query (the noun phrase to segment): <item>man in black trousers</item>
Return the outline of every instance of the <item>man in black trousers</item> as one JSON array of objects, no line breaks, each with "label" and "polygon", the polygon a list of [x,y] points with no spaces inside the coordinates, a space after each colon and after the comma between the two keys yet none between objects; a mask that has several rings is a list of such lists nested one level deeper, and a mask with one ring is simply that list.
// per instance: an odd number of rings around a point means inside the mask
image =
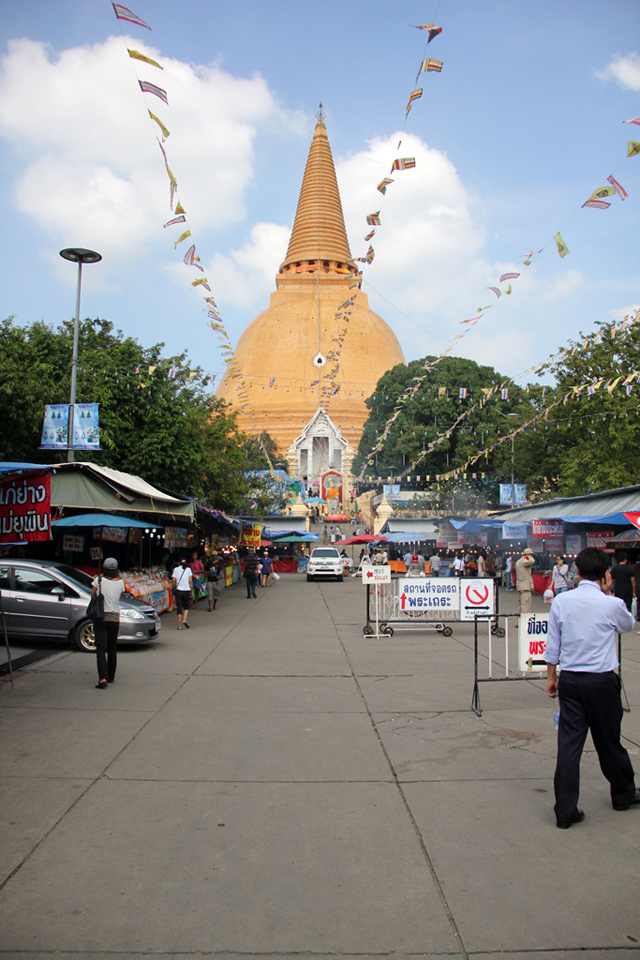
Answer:
[{"label": "man in black trousers", "polygon": [[[554,598],[550,609],[545,659],[547,663],[547,693],[549,697],[559,696],[560,712],[557,762],[554,780],[557,828],[566,829],[584,820],[584,812],[577,807],[579,792],[580,760],[587,734],[590,730],[604,776],[609,780],[613,809],[621,811],[640,804],[640,790],[636,790],[633,768],[627,752],[620,742],[621,723],[623,712],[620,694],[621,682],[616,670],[618,666],[616,634],[630,631],[635,623],[623,600],[613,597],[607,554],[595,548],[587,548],[576,557],[579,578],[577,588]],[[558,663],[562,669],[558,679],[556,670]]]}]

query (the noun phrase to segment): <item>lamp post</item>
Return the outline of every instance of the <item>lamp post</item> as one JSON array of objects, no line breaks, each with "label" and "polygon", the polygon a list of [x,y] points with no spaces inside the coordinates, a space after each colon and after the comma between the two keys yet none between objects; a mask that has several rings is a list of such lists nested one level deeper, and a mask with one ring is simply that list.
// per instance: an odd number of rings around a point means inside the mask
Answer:
[{"label": "lamp post", "polygon": [[66,248],[60,251],[60,256],[67,260],[78,263],[78,271],[75,314],[74,321],[74,331],[72,355],[71,380],[67,446],[67,462],[74,462],[73,439],[74,417],[74,406],[76,399],[78,353],[79,325],[82,269],[82,263],[97,263],[103,258],[99,253],[85,248]]},{"label": "lamp post", "polygon": [[[511,488],[512,492],[511,509],[514,509],[515,505],[515,493],[514,470],[514,436],[512,432],[511,437]],[[506,418],[518,418],[520,415],[516,413],[512,413],[508,414],[502,414],[500,415]]]}]

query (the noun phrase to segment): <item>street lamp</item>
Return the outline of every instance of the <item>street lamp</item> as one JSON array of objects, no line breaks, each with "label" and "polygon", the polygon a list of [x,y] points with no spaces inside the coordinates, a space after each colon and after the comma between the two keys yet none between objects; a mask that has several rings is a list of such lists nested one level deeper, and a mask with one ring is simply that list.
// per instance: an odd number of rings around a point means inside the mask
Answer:
[{"label": "street lamp", "polygon": [[67,260],[78,263],[78,272],[72,356],[71,380],[67,446],[67,462],[74,462],[73,439],[74,417],[74,406],[76,398],[78,351],[80,304],[82,268],[82,263],[97,263],[103,258],[99,253],[85,248],[66,248],[60,251],[60,256]]},{"label": "street lamp", "polygon": [[[511,509],[514,509],[515,505],[515,494],[514,471],[514,436],[512,431],[511,438],[511,486],[512,494]],[[506,418],[518,418],[520,415],[516,413],[511,413],[507,414],[502,414],[500,415]]]}]

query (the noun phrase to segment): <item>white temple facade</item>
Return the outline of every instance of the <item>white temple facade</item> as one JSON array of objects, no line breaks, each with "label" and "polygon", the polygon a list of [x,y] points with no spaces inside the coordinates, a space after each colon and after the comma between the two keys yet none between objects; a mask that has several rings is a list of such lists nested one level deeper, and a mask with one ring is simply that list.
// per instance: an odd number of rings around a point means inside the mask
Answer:
[{"label": "white temple facade", "polygon": [[330,502],[336,501],[346,507],[351,503],[352,485],[351,469],[355,451],[344,437],[324,409],[320,407],[288,450],[287,455],[290,476],[300,478],[306,485],[308,491],[322,497]]}]

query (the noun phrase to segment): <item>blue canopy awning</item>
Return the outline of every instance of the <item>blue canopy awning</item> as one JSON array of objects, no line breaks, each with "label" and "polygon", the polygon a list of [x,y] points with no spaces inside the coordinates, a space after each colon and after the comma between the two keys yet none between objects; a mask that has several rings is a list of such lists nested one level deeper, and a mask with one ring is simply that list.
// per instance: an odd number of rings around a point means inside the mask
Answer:
[{"label": "blue canopy awning", "polygon": [[67,517],[52,522],[52,527],[61,527],[65,528],[82,527],[106,527],[160,529],[165,529],[157,525],[123,516],[117,516],[96,512]]}]

